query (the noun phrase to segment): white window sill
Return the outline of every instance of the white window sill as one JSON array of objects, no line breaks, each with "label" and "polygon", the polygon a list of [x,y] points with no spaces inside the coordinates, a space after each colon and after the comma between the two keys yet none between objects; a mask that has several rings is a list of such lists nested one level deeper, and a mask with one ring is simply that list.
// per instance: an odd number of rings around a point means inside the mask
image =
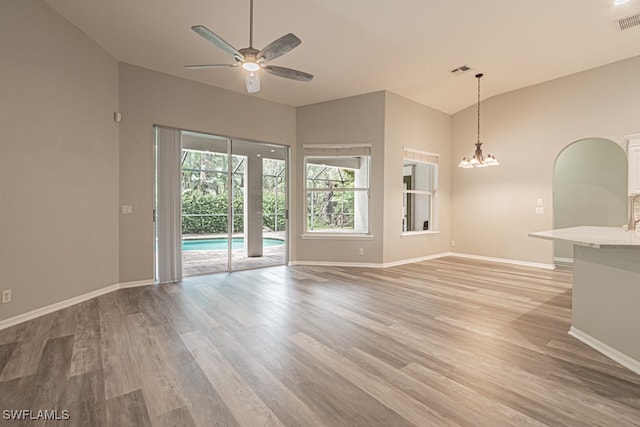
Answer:
[{"label": "white window sill", "polygon": [[425,231],[420,230],[422,231],[416,231],[404,232],[401,234],[401,238],[410,238],[423,236],[430,235],[436,235],[440,234],[440,231],[435,230],[433,231],[429,230]]},{"label": "white window sill", "polygon": [[346,233],[324,232],[320,232],[316,233],[307,233],[300,235],[301,239],[320,239],[318,240],[330,239],[337,240],[335,239],[356,240],[373,240],[374,236],[370,234],[356,233]]}]

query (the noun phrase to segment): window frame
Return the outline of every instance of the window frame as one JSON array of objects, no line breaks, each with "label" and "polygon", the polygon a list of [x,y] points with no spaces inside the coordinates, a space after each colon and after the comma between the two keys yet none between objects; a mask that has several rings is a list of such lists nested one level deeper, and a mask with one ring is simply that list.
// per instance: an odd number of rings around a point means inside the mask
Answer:
[{"label": "window frame", "polygon": [[[426,190],[404,189],[404,171],[402,174],[403,179],[400,184],[402,192],[403,204],[406,196],[411,194],[420,195],[428,195],[431,199],[429,216],[430,218],[430,230],[422,230],[404,231],[404,215],[402,216],[401,237],[412,237],[436,234],[440,234],[438,219],[438,197],[439,175],[439,154],[405,147],[403,147],[402,163],[401,168],[404,169],[406,160],[416,164],[421,164],[433,166],[432,180],[433,184],[430,190]],[[415,204],[415,197],[413,201]]]},{"label": "window frame", "polygon": [[[303,204],[302,239],[360,239],[369,240],[374,238],[371,232],[371,184],[372,146],[368,144],[327,145],[323,144],[305,144],[302,149],[303,193]],[[355,200],[356,193],[364,193],[366,200],[366,231],[358,231],[350,229],[325,229],[309,230],[308,226],[309,214],[308,202],[310,193],[315,192],[328,192],[330,191],[345,193],[352,192]],[[354,186],[349,188],[310,188],[308,184],[307,169],[308,159],[329,158],[354,158],[357,157],[366,157],[367,167],[366,187],[358,187]],[[354,213],[354,228],[355,224],[355,211]]]}]

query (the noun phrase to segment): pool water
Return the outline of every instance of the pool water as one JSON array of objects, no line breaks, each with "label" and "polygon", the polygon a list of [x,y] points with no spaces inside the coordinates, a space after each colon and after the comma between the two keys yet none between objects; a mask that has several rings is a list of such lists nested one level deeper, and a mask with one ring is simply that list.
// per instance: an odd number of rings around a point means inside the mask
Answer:
[{"label": "pool water", "polygon": [[[182,243],[182,251],[192,251],[215,250],[227,250],[228,246],[228,238],[212,238],[210,239],[205,239],[183,240]],[[263,238],[263,247],[284,245],[284,241],[279,239],[267,238]],[[244,239],[241,237],[237,238],[232,238],[232,249],[242,249],[244,246]]]}]

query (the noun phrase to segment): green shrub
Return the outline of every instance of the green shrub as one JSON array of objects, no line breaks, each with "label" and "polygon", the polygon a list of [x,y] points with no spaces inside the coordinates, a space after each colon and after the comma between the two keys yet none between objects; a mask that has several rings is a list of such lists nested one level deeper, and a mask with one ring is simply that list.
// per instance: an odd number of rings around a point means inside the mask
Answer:
[{"label": "green shrub", "polygon": [[[228,230],[227,207],[228,199],[228,195],[224,193],[216,195],[198,190],[191,190],[193,191],[184,192],[182,198],[182,234],[226,234]],[[234,232],[243,232],[243,197],[234,197]]]},{"label": "green shrub", "polygon": [[[281,231],[285,229],[285,212],[286,208],[285,199],[285,195],[280,192],[276,200],[275,192],[270,191],[263,193],[263,225],[274,231]],[[278,209],[277,226],[276,228],[276,220],[275,213],[276,201]]]},{"label": "green shrub", "polygon": [[[197,189],[183,192],[182,199],[182,234],[226,234],[228,230],[227,211],[228,196],[226,192],[217,195]],[[286,207],[284,194],[278,194],[277,200],[273,191],[268,191],[263,194],[263,225],[269,229],[281,231],[285,229],[285,211]],[[243,233],[244,199],[241,193],[234,198],[234,232]],[[276,201],[278,206],[277,229],[276,224],[275,211]]]}]

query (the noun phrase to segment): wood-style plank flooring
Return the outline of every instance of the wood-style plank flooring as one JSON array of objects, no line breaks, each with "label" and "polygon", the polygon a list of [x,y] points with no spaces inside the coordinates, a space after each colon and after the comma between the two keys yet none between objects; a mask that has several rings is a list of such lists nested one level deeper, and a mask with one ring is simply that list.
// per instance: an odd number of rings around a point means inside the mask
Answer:
[{"label": "wood-style plank flooring", "polygon": [[[571,313],[571,270],[551,271],[449,258],[384,269],[312,267],[283,267],[191,278],[176,284],[120,290],[4,330],[0,334],[0,425],[154,426],[526,426],[640,426],[640,377],[620,366],[568,335]],[[5,411],[23,409],[69,411],[69,421],[8,421]]]}]

